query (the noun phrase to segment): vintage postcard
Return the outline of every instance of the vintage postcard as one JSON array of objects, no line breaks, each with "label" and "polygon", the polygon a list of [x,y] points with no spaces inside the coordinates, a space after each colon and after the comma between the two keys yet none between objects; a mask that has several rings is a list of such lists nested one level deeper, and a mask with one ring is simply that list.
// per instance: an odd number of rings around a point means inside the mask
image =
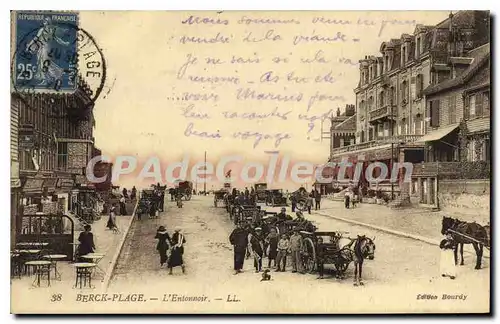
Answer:
[{"label": "vintage postcard", "polygon": [[11,312],[17,314],[39,313],[126,314],[337,314],[490,313],[490,187],[491,165],[490,98],[490,11],[42,11],[11,11],[11,117],[10,121],[11,205]]}]

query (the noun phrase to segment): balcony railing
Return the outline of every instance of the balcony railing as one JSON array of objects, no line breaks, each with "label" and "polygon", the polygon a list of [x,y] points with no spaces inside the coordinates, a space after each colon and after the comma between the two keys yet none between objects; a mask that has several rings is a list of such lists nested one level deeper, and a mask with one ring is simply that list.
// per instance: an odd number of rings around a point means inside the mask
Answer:
[{"label": "balcony railing", "polygon": [[369,112],[370,121],[371,121],[386,117],[389,117],[395,114],[391,113],[390,105],[386,105],[382,107],[381,107]]},{"label": "balcony railing", "polygon": [[338,155],[343,153],[352,152],[369,148],[376,147],[381,145],[394,143],[396,144],[414,142],[421,138],[424,135],[409,134],[411,135],[396,135],[385,138],[382,138],[366,142],[351,145],[332,149],[332,155]]}]

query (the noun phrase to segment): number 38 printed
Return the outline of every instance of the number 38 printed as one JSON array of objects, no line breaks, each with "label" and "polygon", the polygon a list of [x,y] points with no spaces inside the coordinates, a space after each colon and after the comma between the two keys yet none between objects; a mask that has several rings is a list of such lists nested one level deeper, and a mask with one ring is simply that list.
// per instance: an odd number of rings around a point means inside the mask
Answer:
[{"label": "number 38 printed", "polygon": [[19,63],[17,67],[18,72],[17,79],[20,80],[32,80],[37,70],[37,65]]}]

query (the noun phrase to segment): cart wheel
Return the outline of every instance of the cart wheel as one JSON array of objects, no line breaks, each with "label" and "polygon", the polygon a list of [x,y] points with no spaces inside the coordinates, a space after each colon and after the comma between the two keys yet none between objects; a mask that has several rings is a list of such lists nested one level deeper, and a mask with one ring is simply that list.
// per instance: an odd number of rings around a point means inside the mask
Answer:
[{"label": "cart wheel", "polygon": [[188,193],[184,196],[186,201],[192,200],[191,199],[191,193]]},{"label": "cart wheel", "polygon": [[311,238],[307,237],[304,240],[304,248],[303,261],[305,268],[307,272],[311,273],[315,270],[316,266],[316,258],[315,247],[313,242]]}]

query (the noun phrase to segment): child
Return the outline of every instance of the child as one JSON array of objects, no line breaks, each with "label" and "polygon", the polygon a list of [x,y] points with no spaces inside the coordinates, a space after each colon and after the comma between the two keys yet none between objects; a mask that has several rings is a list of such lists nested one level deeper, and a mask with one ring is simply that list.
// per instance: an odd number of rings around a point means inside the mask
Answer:
[{"label": "child", "polygon": [[270,232],[266,238],[265,240],[268,246],[267,257],[268,255],[268,268],[271,268],[271,261],[274,260],[274,265],[276,268],[276,260],[278,245],[279,237],[277,233],[275,228],[271,228]]},{"label": "child", "polygon": [[454,254],[454,250],[457,245],[453,238],[451,232],[446,232],[446,238],[440,242],[441,256],[440,265],[440,269],[442,277],[448,277],[452,280],[456,278],[456,268]]},{"label": "child", "polygon": [[[277,246],[277,255],[276,262],[275,262],[277,267],[276,272],[285,272],[286,266],[286,258],[290,245],[288,238],[286,234],[282,234]],[[282,262],[280,261],[283,261],[283,265],[282,267]]]},{"label": "child", "polygon": [[323,279],[324,273],[324,253],[325,248],[323,244],[323,239],[322,237],[318,237],[317,244],[317,267],[319,275],[317,279]]}]

